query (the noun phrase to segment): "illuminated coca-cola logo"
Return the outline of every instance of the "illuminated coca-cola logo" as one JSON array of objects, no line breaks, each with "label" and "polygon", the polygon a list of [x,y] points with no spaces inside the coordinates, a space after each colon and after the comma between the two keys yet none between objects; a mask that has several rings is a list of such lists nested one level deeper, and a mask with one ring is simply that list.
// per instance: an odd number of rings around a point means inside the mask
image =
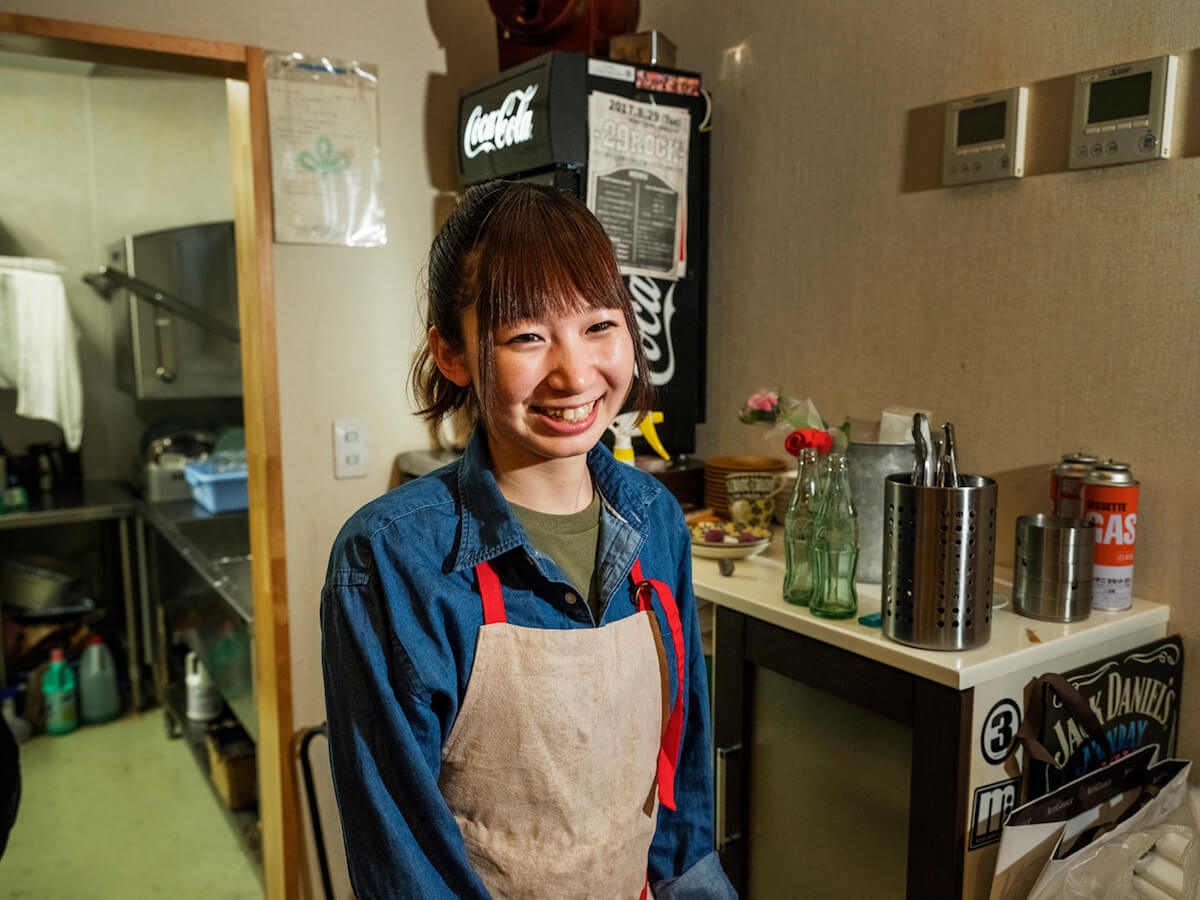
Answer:
[{"label": "illuminated coca-cola logo", "polygon": [[660,284],[654,278],[633,274],[629,279],[629,289],[634,302],[635,316],[638,325],[641,341],[650,369],[648,376],[651,385],[661,386],[671,382],[675,371],[675,356],[671,331],[671,323],[675,313],[674,294],[676,285],[672,282],[664,297]]},{"label": "illuminated coca-cola logo", "polygon": [[523,89],[510,92],[499,107],[485,114],[482,105],[478,105],[472,110],[463,133],[463,147],[465,155],[470,158],[530,140],[533,134],[533,115],[530,105],[539,85],[533,84]]}]

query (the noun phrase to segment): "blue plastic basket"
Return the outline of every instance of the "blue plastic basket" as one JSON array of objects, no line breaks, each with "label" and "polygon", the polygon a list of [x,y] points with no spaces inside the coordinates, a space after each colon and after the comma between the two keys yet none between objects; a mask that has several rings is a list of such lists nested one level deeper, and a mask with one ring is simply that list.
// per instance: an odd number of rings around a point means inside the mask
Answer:
[{"label": "blue plastic basket", "polygon": [[216,471],[214,466],[209,460],[185,464],[184,475],[191,488],[194,500],[211,512],[223,512],[248,508],[247,470],[243,467],[239,469]]}]

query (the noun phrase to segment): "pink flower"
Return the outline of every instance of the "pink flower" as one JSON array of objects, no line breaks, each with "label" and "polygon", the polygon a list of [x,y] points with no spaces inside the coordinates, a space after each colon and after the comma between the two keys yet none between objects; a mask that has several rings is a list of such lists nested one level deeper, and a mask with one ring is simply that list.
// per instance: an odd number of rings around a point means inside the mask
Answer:
[{"label": "pink flower", "polygon": [[746,404],[747,408],[751,410],[759,410],[770,412],[777,408],[779,400],[777,392],[762,392],[751,395]]}]

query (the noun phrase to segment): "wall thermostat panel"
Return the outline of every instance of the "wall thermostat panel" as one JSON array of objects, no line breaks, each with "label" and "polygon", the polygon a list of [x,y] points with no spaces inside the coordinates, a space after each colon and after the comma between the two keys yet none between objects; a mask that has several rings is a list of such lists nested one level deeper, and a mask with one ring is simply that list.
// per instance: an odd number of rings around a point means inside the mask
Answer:
[{"label": "wall thermostat panel", "polygon": [[1078,169],[1168,158],[1170,152],[1177,60],[1176,56],[1162,56],[1098,69],[1076,75],[1069,168]]},{"label": "wall thermostat panel", "polygon": [[1028,89],[1023,86],[949,102],[946,108],[942,184],[949,186],[1023,176]]}]

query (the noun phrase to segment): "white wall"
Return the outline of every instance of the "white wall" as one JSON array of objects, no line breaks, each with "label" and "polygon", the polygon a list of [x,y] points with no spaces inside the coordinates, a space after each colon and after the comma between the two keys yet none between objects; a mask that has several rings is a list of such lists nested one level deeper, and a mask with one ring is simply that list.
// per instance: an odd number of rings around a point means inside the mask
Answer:
[{"label": "white wall", "polygon": [[[105,262],[105,248],[123,235],[188,224],[233,218],[230,158],[224,81],[69,63],[51,70],[23,68],[21,56],[9,53],[0,67],[0,132],[13,138],[8,162],[0,168],[0,253],[51,258],[68,267],[63,277],[69,306],[80,333],[79,351],[84,391],[84,438],[81,453],[86,479],[128,478],[144,426],[171,409],[155,403],[139,409],[132,397],[117,390],[114,365],[111,306],[81,281],[81,275]],[[15,416],[16,390],[0,390],[0,436],[10,452],[19,453],[32,442],[63,440],[58,426]],[[206,415],[210,410],[193,402],[180,407],[189,415]]]}]

